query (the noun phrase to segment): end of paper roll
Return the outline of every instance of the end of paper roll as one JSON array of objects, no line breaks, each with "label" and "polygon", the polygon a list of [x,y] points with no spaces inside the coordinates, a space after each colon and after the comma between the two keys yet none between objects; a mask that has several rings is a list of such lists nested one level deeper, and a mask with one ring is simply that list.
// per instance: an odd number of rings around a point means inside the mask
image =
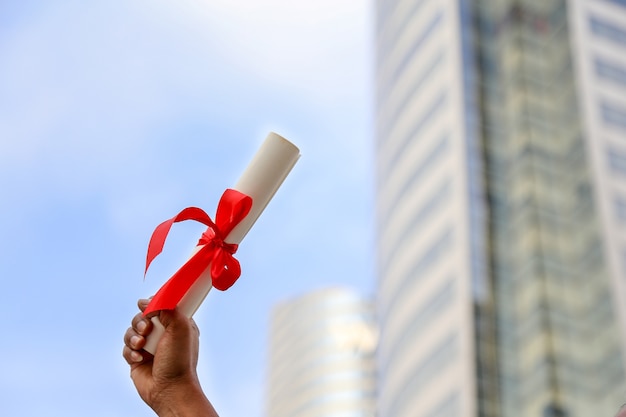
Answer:
[{"label": "end of paper roll", "polygon": [[146,342],[143,348],[145,351],[153,355],[155,354],[158,343],[162,337],[165,332],[165,328],[164,327],[159,320],[157,316],[151,317],[152,325],[152,330],[148,337],[146,338]]},{"label": "end of paper roll", "polygon": [[253,201],[253,205],[247,217],[234,228],[225,240],[230,243],[239,244],[249,231],[284,181],[300,157],[300,149],[283,137],[271,131],[233,188],[251,197]]}]

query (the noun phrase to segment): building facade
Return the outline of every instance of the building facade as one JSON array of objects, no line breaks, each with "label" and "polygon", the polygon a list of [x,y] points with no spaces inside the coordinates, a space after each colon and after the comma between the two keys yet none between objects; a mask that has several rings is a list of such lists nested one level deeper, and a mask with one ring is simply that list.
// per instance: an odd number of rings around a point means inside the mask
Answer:
[{"label": "building facade", "polygon": [[375,351],[377,339],[373,302],[365,300],[350,290],[338,288],[331,288],[312,292],[284,302],[275,308],[272,317],[270,340],[269,383],[266,416],[271,417],[373,417],[375,413],[376,387],[375,370]]},{"label": "building facade", "polygon": [[380,0],[376,3],[377,95],[377,209],[380,342],[379,349],[379,417],[543,417],[613,415],[626,398],[624,367],[626,288],[626,2],[622,0]]}]

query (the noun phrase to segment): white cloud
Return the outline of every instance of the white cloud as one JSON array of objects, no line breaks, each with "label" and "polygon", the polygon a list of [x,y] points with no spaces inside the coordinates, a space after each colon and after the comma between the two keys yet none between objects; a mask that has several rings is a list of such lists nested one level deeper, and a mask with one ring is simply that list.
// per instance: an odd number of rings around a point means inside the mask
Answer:
[{"label": "white cloud", "polygon": [[[275,88],[283,88],[306,95],[310,98],[341,98],[347,91],[362,90],[363,85],[354,85],[364,81],[363,77],[368,75],[369,49],[363,39],[369,37],[369,23],[368,2],[361,0],[337,1],[241,0],[228,1],[186,0],[177,2],[176,8],[186,22],[193,21],[198,27],[195,32],[211,43],[218,56],[235,66],[238,72],[252,75],[261,82],[271,83]],[[169,3],[160,2],[161,13],[170,13]]]},{"label": "white cloud", "polygon": [[39,169],[45,173],[43,180],[72,192],[93,186],[94,181],[110,178],[114,169],[124,169],[136,160],[155,158],[149,151],[156,127],[204,107],[207,119],[213,114],[228,123],[238,123],[233,109],[251,113],[264,103],[271,109],[281,97],[287,101],[303,103],[303,110],[327,112],[321,121],[333,112],[333,108],[364,94],[367,60],[363,39],[367,18],[362,1],[333,2],[329,1],[299,2],[273,0],[261,1],[138,1],[131,3],[78,5],[50,8],[11,33],[0,52],[4,65],[0,72],[0,87],[7,93],[0,107],[0,175],[12,167],[20,172]]}]

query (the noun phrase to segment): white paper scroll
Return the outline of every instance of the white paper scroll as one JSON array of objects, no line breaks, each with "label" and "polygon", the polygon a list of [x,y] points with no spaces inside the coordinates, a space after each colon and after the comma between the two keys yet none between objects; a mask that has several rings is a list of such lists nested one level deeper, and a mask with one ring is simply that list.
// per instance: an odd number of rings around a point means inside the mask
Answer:
[{"label": "white paper scroll", "polygon": [[[228,235],[224,240],[228,243],[239,244],[243,239],[256,221],[300,157],[299,149],[289,141],[271,131],[233,189],[241,192],[251,197],[253,201],[252,207],[249,213]],[[209,266],[194,283],[178,305],[179,310],[191,318],[212,288],[212,283]],[[152,317],[153,329],[146,342],[144,349],[154,355],[158,343],[165,329],[156,317]],[[192,255],[201,247],[197,247]]]}]

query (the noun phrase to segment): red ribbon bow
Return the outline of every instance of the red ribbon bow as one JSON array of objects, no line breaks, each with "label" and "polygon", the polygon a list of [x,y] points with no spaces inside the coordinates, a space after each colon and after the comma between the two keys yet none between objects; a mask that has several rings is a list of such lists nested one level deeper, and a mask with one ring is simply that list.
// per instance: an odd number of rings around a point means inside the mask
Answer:
[{"label": "red ribbon bow", "polygon": [[167,236],[173,223],[188,220],[195,220],[208,226],[198,243],[201,248],[160,288],[144,311],[144,316],[153,311],[174,309],[179,302],[199,276],[210,266],[213,287],[223,291],[231,287],[239,277],[241,272],[240,264],[233,256],[237,249],[238,244],[230,244],[224,241],[230,232],[246,217],[252,206],[252,198],[235,190],[227,189],[221,197],[216,213],[215,222],[201,209],[196,207],[189,207],[182,210],[179,214],[157,226],[151,237],[148,248],[145,275],[151,262],[161,253]]}]

